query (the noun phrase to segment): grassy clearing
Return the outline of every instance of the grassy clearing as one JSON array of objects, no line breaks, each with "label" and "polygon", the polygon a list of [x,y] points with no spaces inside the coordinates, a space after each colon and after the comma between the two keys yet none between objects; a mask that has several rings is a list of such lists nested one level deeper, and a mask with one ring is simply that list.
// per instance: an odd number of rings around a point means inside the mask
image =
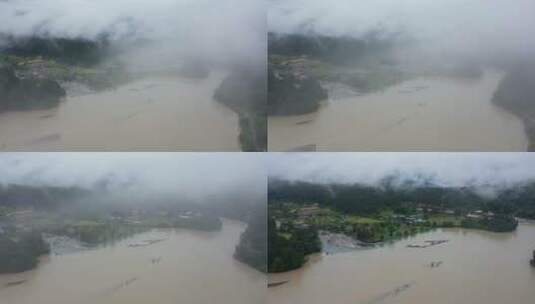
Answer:
[{"label": "grassy clearing", "polygon": [[78,82],[86,85],[94,90],[103,90],[125,83],[128,79],[128,77],[119,63],[107,63],[109,64],[90,67],[59,62],[53,59],[45,58],[38,56],[23,57],[19,56],[0,54],[0,64],[4,64],[12,66],[20,76],[24,77],[36,77],[34,76],[49,78],[61,82]]},{"label": "grassy clearing", "polygon": [[359,216],[355,215],[348,215],[346,221],[350,224],[375,224],[383,222],[382,220],[366,217]]},{"label": "grassy clearing", "polygon": [[292,235],[291,233],[278,233],[278,235],[287,240],[291,239]]},{"label": "grassy clearing", "polygon": [[372,65],[341,66],[317,59],[312,59],[304,56],[298,57],[275,55],[269,55],[269,62],[281,68],[290,68],[299,73],[309,74],[323,81],[343,83],[354,88],[363,93],[370,93],[380,91],[414,77],[396,67],[376,64]]},{"label": "grassy clearing", "polygon": [[460,226],[463,218],[459,216],[452,215],[446,214],[435,214],[434,215],[430,215],[427,219],[431,224],[435,224],[437,226],[442,226],[442,225],[451,223],[454,226]]}]

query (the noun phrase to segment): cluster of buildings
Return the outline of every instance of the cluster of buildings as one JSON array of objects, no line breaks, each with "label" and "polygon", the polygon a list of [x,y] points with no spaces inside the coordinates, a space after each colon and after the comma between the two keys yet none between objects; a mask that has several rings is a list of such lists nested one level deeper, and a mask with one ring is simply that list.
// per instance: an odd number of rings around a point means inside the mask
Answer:
[{"label": "cluster of buildings", "polygon": [[481,210],[476,210],[466,215],[467,218],[478,219],[485,218],[494,217],[494,213],[489,211],[487,212],[485,212]]},{"label": "cluster of buildings", "polygon": [[415,225],[416,224],[421,224],[425,222],[426,222],[423,216],[423,214],[407,215],[397,214],[393,214],[391,219],[395,222],[399,223]]},{"label": "cluster of buildings", "polygon": [[143,220],[149,217],[153,216],[165,218],[171,217],[175,218],[184,219],[189,219],[203,215],[199,212],[193,211],[175,211],[177,212],[169,211],[156,211],[152,212],[144,209],[132,208],[129,212],[125,213],[112,213],[109,219],[116,221],[122,221],[126,223],[133,224],[141,224]]}]

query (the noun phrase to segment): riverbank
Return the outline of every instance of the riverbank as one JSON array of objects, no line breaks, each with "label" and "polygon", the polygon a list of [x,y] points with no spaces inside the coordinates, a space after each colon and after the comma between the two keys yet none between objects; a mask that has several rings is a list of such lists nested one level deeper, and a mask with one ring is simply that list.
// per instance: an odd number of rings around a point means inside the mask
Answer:
[{"label": "riverbank", "polygon": [[513,115],[491,101],[494,93],[506,73],[491,64],[446,61],[439,63],[407,62],[395,55],[397,48],[403,49],[403,45],[396,45],[396,37],[370,37],[369,41],[348,38],[311,35],[270,33],[268,39],[269,43],[268,70],[268,132],[270,136],[269,151],[398,151],[403,150],[422,151],[526,151],[535,131],[534,115]]},{"label": "riverbank", "polygon": [[388,35],[371,35],[365,38],[356,38],[345,36],[332,36],[309,34],[286,34],[269,32],[268,37],[268,61],[271,72],[269,82],[271,95],[268,104],[271,108],[270,114],[277,115],[291,115],[311,113],[318,110],[320,102],[330,96],[319,82],[335,82],[345,84],[362,93],[377,91],[404,80],[408,76],[398,67],[399,63],[392,56],[391,50],[397,41],[396,37]]},{"label": "riverbank", "polygon": [[199,214],[170,214],[166,216],[154,214],[146,214],[142,216],[116,216],[102,215],[97,219],[80,219],[78,215],[70,216],[59,216],[52,213],[28,210],[19,214],[16,212],[0,217],[1,230],[0,239],[0,273],[15,273],[29,270],[38,267],[38,258],[46,254],[61,254],[113,244],[152,229],[166,228],[183,229],[211,232],[221,230],[223,224],[221,218]]},{"label": "riverbank", "polygon": [[[127,303],[140,304],[149,302],[157,298],[159,301],[173,303],[178,299],[187,303],[210,304],[218,301],[241,304],[257,303],[265,299],[266,277],[253,269],[234,260],[232,254],[246,225],[235,221],[224,220],[222,230],[214,232],[187,230],[159,229],[141,233],[113,244],[82,252],[51,256],[37,270],[15,275],[0,275],[0,298],[14,304],[26,304],[30,302],[49,304],[94,303]],[[131,247],[128,245],[142,243],[147,240],[159,240],[164,239],[149,246]],[[24,283],[3,288],[5,283],[26,280]]]},{"label": "riverbank", "polygon": [[5,47],[0,49],[0,92],[0,112],[7,111],[30,111],[58,107],[65,96],[93,93],[113,88],[129,81],[129,76],[125,69],[124,65],[115,58],[111,60],[104,60],[108,52],[108,45],[100,41],[92,41],[80,39],[46,39],[34,37],[29,37],[25,39],[14,39],[8,43],[9,47]]},{"label": "riverbank", "polygon": [[487,70],[480,78],[472,79],[433,76],[427,77],[413,78],[375,92],[360,94],[349,86],[336,83],[327,83],[329,99],[319,112],[304,115],[277,117],[269,116],[268,131],[270,135],[269,149],[273,151],[288,151],[299,147],[312,146],[318,151],[398,151],[408,149],[414,151],[525,151],[529,143],[522,120],[492,103],[492,96],[504,74],[496,71]]},{"label": "riverbank", "polygon": [[[151,150],[218,151],[265,151],[267,141],[265,109],[254,108],[242,103],[220,106],[216,101],[217,91],[226,86],[236,71],[223,71],[198,62],[177,63],[164,68],[147,65],[134,66],[128,63],[128,54],[109,50],[110,46],[98,42],[63,39],[59,42],[35,38],[17,48],[0,50],[0,68],[5,65],[9,75],[0,77],[0,92],[0,146],[0,150],[28,151],[84,150],[115,151],[120,150],[143,151],[151,146]],[[264,105],[265,97],[265,82],[246,77],[247,84],[240,83],[237,87],[232,86],[226,98],[230,100],[246,99],[251,105]],[[19,87],[18,82],[25,84]]]},{"label": "riverbank", "polygon": [[[453,228],[439,229],[416,235],[387,246],[382,246],[369,249],[348,251],[312,259],[302,268],[292,272],[269,275],[269,282],[287,282],[268,289],[268,302],[287,304],[317,304],[329,302],[344,303],[412,303],[429,302],[443,304],[455,302],[466,302],[478,304],[493,303],[502,303],[507,297],[504,293],[517,295],[520,303],[530,303],[531,297],[535,295],[530,286],[535,282],[535,275],[529,265],[533,244],[529,240],[535,236],[535,225],[522,223],[514,233],[495,233],[476,230]],[[428,240],[440,240],[449,239],[447,243],[421,249],[406,247],[411,244],[420,244]]]},{"label": "riverbank", "polygon": [[[342,212],[331,208],[321,207],[317,204],[271,203],[270,208],[270,240],[269,247],[271,251],[268,261],[268,272],[284,272],[300,268],[306,263],[308,255],[320,252],[330,254],[358,249],[376,247],[394,243],[427,232],[442,228],[461,228],[503,233],[515,231],[518,225],[518,221],[510,215],[478,211],[461,214],[454,214],[453,210],[437,211],[426,213],[422,210],[400,214],[387,209],[380,210],[375,214],[362,215],[354,212]],[[411,244],[410,248],[425,248],[448,242],[448,240],[427,240],[422,244]]]},{"label": "riverbank", "polygon": [[238,139],[240,130],[238,115],[226,107],[213,100],[213,93],[227,74],[222,71],[214,71],[205,79],[190,79],[173,76],[149,77],[133,81],[110,90],[87,94],[78,94],[67,91],[67,99],[56,108],[48,110],[0,113],[0,150],[21,151],[62,151],[66,149],[74,151],[146,151],[149,146],[152,151],[180,150],[185,151],[241,151]]},{"label": "riverbank", "polygon": [[252,209],[248,217],[247,223],[247,227],[244,232],[240,235],[240,240],[236,247],[233,255],[235,259],[248,265],[262,273],[267,273],[268,245],[268,232],[266,220],[267,218],[267,211],[265,207],[260,205]]},{"label": "riverbank", "polygon": [[214,99],[227,107],[236,113],[239,117],[239,121],[240,133],[238,137],[242,151],[247,152],[259,152],[267,150],[267,129],[266,106],[266,78],[264,69],[255,69],[249,70],[234,70],[228,74],[214,92]]},{"label": "riverbank", "polygon": [[507,73],[500,83],[492,98],[493,103],[520,118],[523,122],[525,131],[529,141],[527,151],[535,151],[535,107],[532,101],[535,96],[535,64],[531,62],[524,62],[508,68]]}]

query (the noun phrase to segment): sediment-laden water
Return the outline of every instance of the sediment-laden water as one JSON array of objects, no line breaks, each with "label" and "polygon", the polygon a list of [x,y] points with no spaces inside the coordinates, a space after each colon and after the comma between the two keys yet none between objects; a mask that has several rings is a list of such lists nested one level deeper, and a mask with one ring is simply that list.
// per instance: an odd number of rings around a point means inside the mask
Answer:
[{"label": "sediment-laden water", "polygon": [[[269,282],[289,282],[268,289],[268,303],[287,304],[363,304],[394,303],[402,304],[425,303],[445,304],[454,303],[488,304],[511,303],[525,304],[532,303],[535,296],[535,268],[530,266],[529,261],[535,248],[535,224],[522,223],[514,233],[493,233],[475,230],[457,229],[441,229],[373,249],[361,249],[335,254],[313,256],[305,267],[296,271],[286,273],[270,275]],[[448,240],[447,242],[424,248],[411,248],[406,245],[425,243],[429,240]]]},{"label": "sediment-laden water", "polygon": [[269,118],[269,150],[274,151],[301,150],[337,151],[526,151],[527,141],[522,121],[513,115],[491,104],[492,95],[503,76],[500,72],[487,71],[480,79],[473,80],[450,78],[421,78],[404,82],[377,93],[347,96],[346,92],[330,88],[330,99],[318,112],[306,115]]},{"label": "sediment-laden water", "polygon": [[126,150],[131,151],[240,151],[238,139],[239,130],[237,114],[213,100],[214,90],[219,86],[225,75],[214,71],[207,79],[192,79],[177,77],[154,77],[141,79],[113,89],[93,94],[70,96],[57,108],[48,110],[0,113],[0,150],[19,151],[122,151]]},{"label": "sediment-laden water", "polygon": [[215,303],[230,304],[242,304],[265,303],[266,291],[266,277],[249,267],[234,260],[232,256],[240,235],[245,228],[245,224],[225,220],[222,231],[214,232],[202,232],[186,230],[157,230],[140,234],[109,246],[66,254],[45,257],[35,270],[19,274],[0,275],[0,303],[19,304],[70,304],[74,303],[131,304],[157,303],[162,304],[211,304]]}]

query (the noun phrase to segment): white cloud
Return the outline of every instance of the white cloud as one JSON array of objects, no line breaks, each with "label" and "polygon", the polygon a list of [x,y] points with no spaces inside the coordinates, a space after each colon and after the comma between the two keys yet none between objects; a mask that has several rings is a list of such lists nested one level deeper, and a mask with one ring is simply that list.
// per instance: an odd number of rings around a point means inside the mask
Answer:
[{"label": "white cloud", "polygon": [[266,171],[262,154],[234,153],[0,153],[0,183],[6,184],[13,183],[20,184],[93,187],[104,182],[116,192],[126,192],[130,194],[155,193],[165,195],[175,195],[181,197],[199,198],[212,197],[219,195],[258,195],[264,193],[266,188]]},{"label": "white cloud", "polygon": [[301,180],[317,182],[367,183],[372,184],[377,182],[386,175],[398,173],[407,178],[414,178],[418,176],[433,177],[437,183],[455,186],[462,186],[468,183],[483,184],[507,184],[519,182],[529,179],[535,179],[535,156],[531,153],[274,153],[268,156],[269,176],[295,180]]}]

